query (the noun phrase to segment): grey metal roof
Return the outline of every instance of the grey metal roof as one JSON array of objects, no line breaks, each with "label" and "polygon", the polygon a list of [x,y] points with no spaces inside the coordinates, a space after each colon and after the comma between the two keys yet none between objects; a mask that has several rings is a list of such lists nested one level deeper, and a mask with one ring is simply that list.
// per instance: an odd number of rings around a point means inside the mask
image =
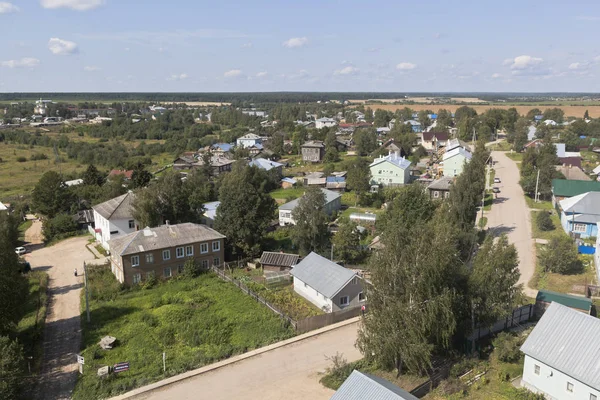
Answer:
[{"label": "grey metal roof", "polygon": [[450,190],[452,184],[454,180],[452,177],[443,177],[431,183],[428,187],[428,189],[435,190]]},{"label": "grey metal roof", "polygon": [[190,223],[184,223],[175,225],[165,225],[154,228],[147,227],[141,230],[109,241],[109,245],[112,253],[122,255],[132,254],[184,245],[206,241],[225,238],[225,236],[205,225]]},{"label": "grey metal roof", "polygon": [[407,158],[401,157],[398,152],[393,152],[387,156],[383,157],[376,158],[370,165],[372,167],[379,164],[387,161],[400,168],[404,170],[410,167],[411,163]]},{"label": "grey metal roof", "polygon": [[559,204],[563,211],[567,213],[586,214],[596,215],[600,215],[600,192],[588,192],[579,195],[562,200]]},{"label": "grey metal roof", "polygon": [[331,398],[330,400],[362,400],[366,399],[373,400],[419,400],[415,396],[382,378],[354,370]]},{"label": "grey metal roof", "polygon": [[263,265],[269,265],[287,267],[293,267],[298,263],[299,255],[295,254],[284,253],[276,252],[266,252],[266,251],[261,254],[260,263]]},{"label": "grey metal roof", "polygon": [[91,207],[103,217],[108,220],[127,219],[133,219],[132,212],[133,210],[132,203],[136,196],[131,192],[128,193]]},{"label": "grey metal roof", "polygon": [[[341,194],[336,192],[321,188],[321,191],[324,193],[325,197],[325,204],[328,204],[333,201],[342,196],[341,195]],[[299,198],[286,203],[279,207],[279,210],[293,210],[298,205],[300,198]]]},{"label": "grey metal roof", "polygon": [[336,295],[340,290],[344,288],[349,281],[357,275],[352,271],[341,266],[313,252],[312,252],[292,269],[291,274],[320,293],[330,298]]},{"label": "grey metal roof", "polygon": [[472,153],[468,150],[462,147],[457,147],[453,149],[452,149],[448,151],[448,150],[444,153],[443,158],[444,161],[448,159],[458,155],[462,155],[465,159],[470,160],[471,160],[472,156]]},{"label": "grey metal roof", "polygon": [[306,142],[300,147],[322,148],[326,147],[322,141],[307,141],[309,142]]},{"label": "grey metal roof", "polygon": [[572,309],[555,302],[552,302],[521,348],[523,353],[595,389],[600,391],[600,319]]}]

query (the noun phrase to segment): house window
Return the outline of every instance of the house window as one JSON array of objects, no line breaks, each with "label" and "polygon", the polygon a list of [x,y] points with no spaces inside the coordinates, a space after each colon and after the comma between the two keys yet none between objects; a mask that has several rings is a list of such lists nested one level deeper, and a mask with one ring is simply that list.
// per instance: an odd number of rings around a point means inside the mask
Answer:
[{"label": "house window", "polygon": [[218,257],[214,257],[213,261],[213,265],[216,266],[218,266],[220,263],[220,258]]},{"label": "house window", "polygon": [[134,229],[135,227],[135,221],[133,220],[129,220],[128,223],[129,229]]},{"label": "house window", "polygon": [[359,284],[358,283],[358,277],[354,277],[351,282],[353,285]]},{"label": "house window", "polygon": [[573,383],[569,382],[567,382],[567,389],[566,387],[567,392],[573,393],[573,389],[574,387]]},{"label": "house window", "polygon": [[191,246],[186,246],[185,248],[186,256],[193,256],[193,246],[189,245]]},{"label": "house window", "polygon": [[449,198],[450,193],[449,192],[445,192],[444,194],[444,198]]},{"label": "house window", "polygon": [[146,263],[151,264],[154,262],[154,258],[152,253],[147,253],[145,256],[146,259]]},{"label": "house window", "polygon": [[212,250],[213,252],[221,250],[220,249],[220,241],[213,241],[212,244]]},{"label": "house window", "polygon": [[163,250],[162,255],[163,260],[170,260],[170,250]]},{"label": "house window", "polygon": [[136,255],[131,257],[131,266],[134,267],[139,266],[139,256]]},{"label": "house window", "polygon": [[590,394],[589,400],[597,400],[597,396],[593,394]]},{"label": "house window", "polygon": [[437,191],[433,191],[433,197],[435,198],[439,198],[439,192]]},{"label": "house window", "polygon": [[534,372],[536,375],[540,375],[540,366],[538,365],[534,365]]},{"label": "house window", "polygon": [[181,265],[181,264],[177,266],[178,274],[182,274],[184,271],[184,265]]},{"label": "house window", "polygon": [[137,274],[133,274],[133,284],[137,284],[141,282],[141,273],[135,273]]},{"label": "house window", "polygon": [[209,265],[209,261],[205,259],[206,260],[202,260],[201,263],[202,268],[207,269],[208,269]]},{"label": "house window", "polygon": [[343,296],[341,297],[340,298],[340,306],[345,306],[349,304],[349,297],[347,296]]},{"label": "house window", "polygon": [[365,301],[366,299],[366,298],[363,292],[360,292],[358,296],[360,302]]},{"label": "house window", "polygon": [[206,243],[201,243],[200,248],[202,254],[208,253],[208,244]]},{"label": "house window", "polygon": [[172,273],[171,272],[171,267],[167,267],[163,269],[163,273],[164,277],[171,277]]},{"label": "house window", "polygon": [[184,249],[183,247],[180,247],[176,248],[176,257],[179,258],[183,258],[184,256]]},{"label": "house window", "polygon": [[153,271],[148,271],[146,274],[146,278],[147,280],[154,279],[155,276],[155,272]]},{"label": "house window", "polygon": [[587,228],[586,224],[576,223],[573,226],[573,232],[585,233],[587,229],[585,228]]}]

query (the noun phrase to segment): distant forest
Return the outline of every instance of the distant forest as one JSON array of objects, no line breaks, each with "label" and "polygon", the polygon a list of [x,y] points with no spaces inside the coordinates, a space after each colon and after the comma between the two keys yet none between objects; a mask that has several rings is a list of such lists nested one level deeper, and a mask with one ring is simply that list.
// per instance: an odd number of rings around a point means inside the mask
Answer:
[{"label": "distant forest", "polygon": [[35,100],[41,98],[57,101],[63,101],[80,102],[92,100],[97,101],[137,101],[160,102],[185,101],[228,102],[232,103],[249,102],[263,103],[296,102],[310,102],[334,100],[342,101],[349,100],[388,99],[401,98],[405,96],[414,97],[435,97],[439,98],[462,97],[474,97],[491,102],[502,100],[517,99],[524,102],[551,98],[599,98],[600,94],[592,93],[481,93],[473,92],[469,93],[401,92],[236,92],[206,93],[152,93],[148,92],[134,93],[46,93],[18,93],[0,93],[0,101],[16,101]]}]

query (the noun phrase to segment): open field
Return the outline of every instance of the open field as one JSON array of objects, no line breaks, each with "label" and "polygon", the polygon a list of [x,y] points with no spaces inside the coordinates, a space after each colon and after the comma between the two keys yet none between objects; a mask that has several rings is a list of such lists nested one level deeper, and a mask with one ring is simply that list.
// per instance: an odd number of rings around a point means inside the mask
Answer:
[{"label": "open field", "polygon": [[[552,108],[560,108],[565,112],[565,116],[570,116],[582,118],[587,109],[591,118],[596,118],[600,117],[600,103],[595,102],[588,105],[562,105],[558,104],[554,105],[507,105],[506,103],[498,104],[474,105],[468,105],[480,114],[492,108],[503,109],[516,108],[519,114],[525,115],[532,109],[537,108],[543,111]],[[383,109],[391,112],[407,107],[417,112],[423,110],[431,110],[435,112],[441,109],[445,109],[452,112],[464,105],[458,104],[370,104],[366,103],[365,105],[374,109]]]},{"label": "open field", "polygon": [[[200,367],[293,336],[293,332],[270,310],[243,293],[235,286],[221,280],[214,274],[207,273],[193,279],[173,279],[150,288],[122,289],[107,266],[88,268],[88,278],[91,294],[91,324],[81,323],[84,331],[82,345],[87,373],[80,377],[73,395],[73,399],[88,399],[105,398],[191,369]],[[97,368],[124,361],[130,362],[130,370],[102,380],[96,376]],[[102,350],[97,343],[106,335],[115,336],[119,342],[113,350]],[[166,352],[166,374],[163,370],[162,352]],[[85,300],[82,300],[82,321],[85,321]]]},{"label": "open field", "polygon": [[214,106],[227,106],[231,105],[231,103],[225,102],[208,102],[194,101],[191,101],[187,102],[163,102],[166,104],[185,104],[189,106],[197,106],[201,107]]},{"label": "open field", "polygon": [[[440,99],[440,97],[409,97],[407,98],[385,99],[354,100],[347,100],[353,104],[364,104],[370,101],[375,101],[385,103],[407,102],[424,103],[430,103],[433,101]],[[449,98],[443,98],[449,100],[450,102],[463,103],[485,103],[486,101],[478,98],[472,97],[467,97],[463,98],[459,97],[453,97]]]}]

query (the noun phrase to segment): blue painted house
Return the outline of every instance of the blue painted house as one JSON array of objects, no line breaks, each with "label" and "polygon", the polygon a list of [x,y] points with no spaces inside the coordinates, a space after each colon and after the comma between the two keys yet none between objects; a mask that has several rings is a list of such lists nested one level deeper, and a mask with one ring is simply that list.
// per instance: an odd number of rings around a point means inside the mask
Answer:
[{"label": "blue painted house", "polygon": [[408,120],[403,123],[411,125],[412,131],[416,133],[422,132],[422,127],[420,123],[418,121],[414,120]]},{"label": "blue painted house", "polygon": [[565,199],[559,202],[559,206],[562,228],[569,234],[571,233],[579,235],[581,238],[598,237],[598,224],[600,221],[600,192],[588,192],[576,196]]}]

